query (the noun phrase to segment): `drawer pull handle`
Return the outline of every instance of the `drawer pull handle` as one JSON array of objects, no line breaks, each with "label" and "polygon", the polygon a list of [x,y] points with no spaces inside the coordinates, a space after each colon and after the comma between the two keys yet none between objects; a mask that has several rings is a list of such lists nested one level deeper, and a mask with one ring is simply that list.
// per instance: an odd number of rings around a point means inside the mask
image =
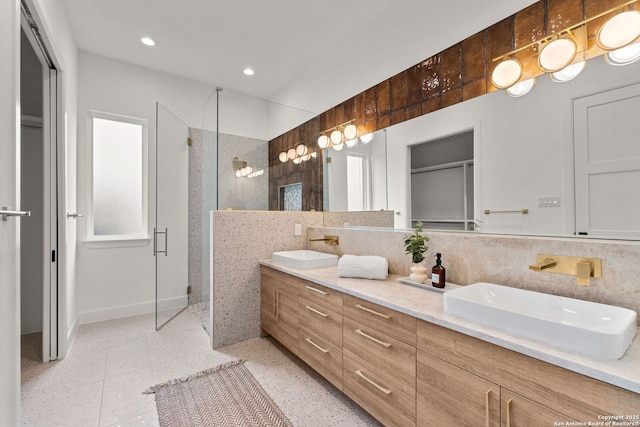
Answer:
[{"label": "drawer pull handle", "polygon": [[321,312],[307,305],[305,307],[309,310],[325,318],[329,316],[330,315]]},{"label": "drawer pull handle", "polygon": [[370,379],[365,376],[360,370],[355,370],[355,374],[369,383],[385,394],[389,396],[392,392],[392,391],[379,385]]},{"label": "drawer pull handle", "polygon": [[506,410],[506,427],[510,427],[511,425],[511,413],[510,415],[511,409],[511,405],[512,399],[510,399],[507,401]]},{"label": "drawer pull handle", "polygon": [[369,313],[386,319],[390,319],[392,315],[388,315],[380,313],[376,311],[363,306],[360,304],[356,304],[355,307],[359,309]]},{"label": "drawer pull handle", "polygon": [[486,427],[490,427],[490,401],[491,389],[486,392],[485,412],[485,425]]},{"label": "drawer pull handle", "polygon": [[383,346],[389,348],[393,345],[390,343],[379,340],[378,339],[367,334],[360,329],[356,329],[355,332],[360,335]]},{"label": "drawer pull handle", "polygon": [[315,343],[308,337],[307,336],[306,340],[308,343],[312,345],[325,354],[329,352],[330,351],[321,347]]},{"label": "drawer pull handle", "polygon": [[308,289],[315,292],[319,293],[323,295],[328,295],[328,292],[323,291],[319,289],[309,286],[304,286]]}]

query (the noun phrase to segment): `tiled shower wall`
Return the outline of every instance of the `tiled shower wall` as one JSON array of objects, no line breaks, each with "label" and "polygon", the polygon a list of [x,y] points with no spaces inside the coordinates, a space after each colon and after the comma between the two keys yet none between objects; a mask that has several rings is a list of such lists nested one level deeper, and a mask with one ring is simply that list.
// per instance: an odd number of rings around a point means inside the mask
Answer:
[{"label": "tiled shower wall", "polygon": [[[490,75],[499,62],[492,60],[510,51],[557,32],[623,3],[623,0],[542,0],[431,57],[326,111],[316,117],[269,142],[270,192],[270,204],[277,202],[277,189],[279,185],[297,182],[290,179],[293,174],[305,177],[306,187],[315,197],[311,209],[322,210],[322,166],[321,151],[317,159],[298,165],[293,165],[290,161],[282,165],[278,159],[278,153],[301,142],[317,150],[317,139],[320,132],[353,119],[358,129],[358,135],[369,133],[482,95],[497,90],[491,83]],[[541,75],[535,54],[537,45],[517,53],[515,57],[522,62],[524,67],[523,79]],[[595,35],[600,26],[613,15],[609,14],[588,23],[589,48],[586,53],[587,59],[604,53],[593,43]],[[628,7],[636,10],[640,9],[640,4],[636,3]]]},{"label": "tiled shower wall", "polygon": [[[487,282],[629,308],[640,313],[640,262],[640,243],[634,242],[487,234],[426,231],[430,238],[425,264],[429,268],[435,264],[435,254],[441,252],[448,282],[466,285],[478,282]],[[405,254],[403,242],[408,232],[389,230],[358,230],[345,228],[310,227],[309,238],[316,238],[327,234],[339,236],[339,246],[330,246],[320,242],[309,242],[308,249],[340,255],[346,254],[361,255],[378,255],[388,259],[390,273],[406,276],[410,273],[411,261],[410,256]],[[592,278],[590,286],[578,285],[574,276],[545,272],[534,272],[527,267],[536,262],[536,254],[562,255],[598,258],[602,259],[602,278]]]},{"label": "tiled shower wall", "polygon": [[[266,210],[268,205],[267,193],[268,183],[267,160],[267,141],[225,134],[219,134],[219,152],[216,151],[216,132],[191,128],[190,132],[192,143],[189,155],[189,257],[188,280],[193,290],[188,301],[192,304],[208,300],[209,272],[209,211],[216,209]],[[255,178],[236,177],[232,165],[232,157],[238,157],[256,170],[264,170],[264,174]],[[219,154],[220,162],[216,161]]]}]

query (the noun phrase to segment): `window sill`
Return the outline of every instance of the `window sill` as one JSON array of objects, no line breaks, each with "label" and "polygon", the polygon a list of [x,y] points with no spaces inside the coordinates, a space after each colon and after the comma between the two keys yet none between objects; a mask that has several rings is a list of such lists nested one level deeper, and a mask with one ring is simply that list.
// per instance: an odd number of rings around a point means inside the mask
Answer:
[{"label": "window sill", "polygon": [[151,241],[151,237],[124,237],[120,238],[100,239],[95,239],[85,240],[81,242],[89,249],[96,249],[119,248],[140,247],[144,247],[149,245]]}]

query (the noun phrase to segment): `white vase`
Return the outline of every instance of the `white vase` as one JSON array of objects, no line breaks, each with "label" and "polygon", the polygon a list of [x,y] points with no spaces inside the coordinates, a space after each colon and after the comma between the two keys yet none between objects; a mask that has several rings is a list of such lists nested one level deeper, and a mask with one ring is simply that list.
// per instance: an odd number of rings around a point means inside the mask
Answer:
[{"label": "white vase", "polygon": [[409,277],[412,282],[423,284],[427,281],[428,277],[426,267],[421,263],[414,263],[411,269],[412,272]]}]

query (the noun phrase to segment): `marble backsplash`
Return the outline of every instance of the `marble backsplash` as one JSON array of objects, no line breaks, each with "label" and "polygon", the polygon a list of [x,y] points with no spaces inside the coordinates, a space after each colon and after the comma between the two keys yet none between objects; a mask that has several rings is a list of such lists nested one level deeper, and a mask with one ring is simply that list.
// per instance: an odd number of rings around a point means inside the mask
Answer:
[{"label": "marble backsplash", "polygon": [[[489,282],[536,291],[624,307],[640,312],[640,242],[612,241],[563,238],[430,231],[426,232],[430,239],[425,264],[429,269],[435,264],[435,254],[440,252],[447,271],[447,282],[464,285],[480,282]],[[326,234],[340,236],[339,246],[331,246],[321,242],[308,242],[307,248],[327,253],[383,256],[389,260],[389,273],[408,276],[411,265],[410,256],[405,254],[403,241],[408,232],[388,230],[369,230],[332,227],[309,227],[309,238],[321,237]],[[533,272],[528,265],[535,264],[537,253],[602,258],[602,278],[592,278],[590,286],[578,285],[575,276],[544,272]]]}]

